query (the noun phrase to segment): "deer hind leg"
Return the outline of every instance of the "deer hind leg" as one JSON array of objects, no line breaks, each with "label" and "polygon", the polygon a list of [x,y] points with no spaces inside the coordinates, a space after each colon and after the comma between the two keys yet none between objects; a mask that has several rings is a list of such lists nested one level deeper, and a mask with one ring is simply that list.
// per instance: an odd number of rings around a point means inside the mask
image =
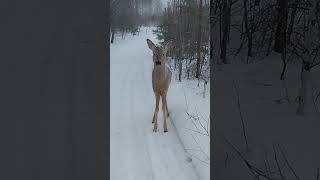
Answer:
[{"label": "deer hind leg", "polygon": [[159,109],[159,107],[160,95],[156,93],[155,95],[156,97],[156,105],[153,117],[152,123],[154,123],[154,127],[153,131],[156,132],[157,130],[157,117]]},{"label": "deer hind leg", "polygon": [[164,120],[163,129],[164,127],[164,132],[168,132],[167,127],[167,104],[166,97],[166,93],[163,93],[162,98],[162,107]]}]

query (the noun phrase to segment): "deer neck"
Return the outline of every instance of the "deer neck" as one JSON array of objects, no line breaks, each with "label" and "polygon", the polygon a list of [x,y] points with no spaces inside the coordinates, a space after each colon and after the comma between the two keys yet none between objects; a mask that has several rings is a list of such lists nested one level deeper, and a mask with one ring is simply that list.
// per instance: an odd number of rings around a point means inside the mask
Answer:
[{"label": "deer neck", "polygon": [[153,70],[158,73],[161,74],[165,74],[165,64],[161,65],[154,65],[154,66]]},{"label": "deer neck", "polygon": [[166,79],[167,76],[166,69],[165,65],[155,65],[153,71],[153,75],[154,81],[162,82],[162,81]]}]

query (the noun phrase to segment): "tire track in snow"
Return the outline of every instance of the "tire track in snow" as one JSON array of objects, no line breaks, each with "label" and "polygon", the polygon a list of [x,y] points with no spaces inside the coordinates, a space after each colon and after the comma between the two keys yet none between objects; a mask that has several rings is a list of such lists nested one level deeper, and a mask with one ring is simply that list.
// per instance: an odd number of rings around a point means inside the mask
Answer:
[{"label": "tire track in snow", "polygon": [[[118,99],[116,98],[117,99],[117,103],[112,103],[111,107],[115,107],[111,109],[116,112],[111,112],[117,115],[115,119],[113,114],[112,115],[111,127],[115,127],[118,129],[116,130],[118,134],[114,135],[111,135],[111,159],[114,159],[110,162],[118,161],[122,162],[123,166],[120,170],[120,168],[112,169],[112,165],[111,168],[111,174],[115,172],[117,180],[118,179],[123,179],[132,180],[130,175],[131,174],[127,172],[131,170],[130,169],[129,163],[127,163],[128,159],[132,156],[125,150],[131,147],[130,140],[128,125],[127,125],[125,120],[127,117],[123,114],[119,113],[121,108],[125,108],[126,104]],[[121,95],[122,94],[125,96],[122,98],[129,98],[127,94],[122,90],[119,90]],[[126,84],[126,78],[123,83]],[[120,143],[116,142],[118,141],[122,142]],[[127,86],[129,86],[128,83]],[[118,138],[116,139],[113,138]]]},{"label": "tire track in snow", "polygon": [[[150,120],[146,122],[147,124],[146,128],[148,129],[148,133],[152,136],[148,136],[149,140],[148,139],[144,142],[148,145],[152,144],[158,147],[154,149],[152,149],[153,153],[159,154],[161,158],[154,160],[153,159],[154,164],[159,164],[155,166],[161,167],[160,168],[161,172],[165,172],[164,173],[160,173],[160,175],[158,174],[156,179],[163,179],[172,180],[177,179],[171,175],[173,173],[167,173],[171,171],[170,170],[168,166],[169,163],[167,158],[166,158],[168,153],[164,151],[160,151],[163,150],[163,143],[159,144],[160,141],[164,141],[159,139],[157,134],[155,134],[151,131],[153,126],[152,125],[151,121],[152,119],[152,115],[153,111],[150,111]],[[152,88],[148,88],[148,86],[152,87],[151,83],[147,83],[152,80],[148,78],[148,80],[145,78],[147,77],[145,72],[147,71],[146,64],[145,64],[141,74],[140,72],[141,78],[144,82],[144,90],[143,94],[148,94],[147,99],[153,99],[155,98],[153,93]],[[149,107],[153,107],[154,108],[150,108],[150,110],[155,108],[151,105],[151,101],[147,101]],[[161,111],[159,111],[159,115],[158,120],[160,122],[161,118]],[[160,129],[162,123],[159,123],[159,129]],[[179,167],[179,164],[176,164],[176,167]],[[148,154],[150,154],[149,150],[147,149]],[[150,65],[149,70],[151,71],[150,67],[152,68]],[[162,133],[161,133],[161,135],[166,135]],[[149,72],[150,76],[151,78],[151,73],[150,74]],[[150,160],[152,159],[149,156]],[[166,160],[166,161],[163,160],[167,159]],[[163,177],[166,176],[166,178]]]},{"label": "tire track in snow", "polygon": [[[143,107],[141,106],[139,86],[135,86],[140,80],[139,71],[136,70],[139,68],[133,68],[136,69],[134,72],[135,75],[131,74],[131,78],[132,76],[133,78],[131,81],[131,85],[132,91],[131,100],[130,105],[131,103],[131,112],[130,112],[132,119],[135,135],[135,151],[136,155],[140,155],[145,158],[140,159],[143,163],[142,164],[142,168],[140,165],[138,174],[140,173],[139,179],[143,180],[147,180],[154,179],[153,167],[151,163],[150,162],[150,157],[148,151],[145,155],[145,140],[144,142],[145,136],[145,126],[142,126],[146,123],[141,121],[142,120],[141,115],[141,111]],[[139,161],[139,158],[134,161]],[[145,174],[142,173],[145,172]]]}]

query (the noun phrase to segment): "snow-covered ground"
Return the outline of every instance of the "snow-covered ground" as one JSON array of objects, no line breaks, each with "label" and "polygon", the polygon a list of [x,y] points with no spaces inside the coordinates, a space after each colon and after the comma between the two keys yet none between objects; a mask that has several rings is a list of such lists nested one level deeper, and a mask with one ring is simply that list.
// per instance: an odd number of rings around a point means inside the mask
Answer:
[{"label": "snow-covered ground", "polygon": [[197,172],[199,173],[200,179],[205,180],[210,180],[210,121],[209,117],[210,105],[210,97],[209,86],[206,87],[206,91],[205,98],[203,98],[203,85],[199,88],[196,81],[188,81],[184,80],[178,83],[177,80],[174,80],[171,89],[168,99],[172,107],[171,118],[184,145],[189,157],[191,158]]},{"label": "snow-covered ground", "polygon": [[[258,63],[248,64],[237,64],[217,65],[215,69],[214,90],[214,132],[213,140],[215,143],[214,158],[214,179],[221,179],[317,179],[317,170],[320,166],[320,150],[319,141],[320,133],[319,129],[320,125],[320,112],[315,109],[319,107],[319,101],[310,104],[308,114],[314,113],[306,117],[297,116],[296,111],[298,106],[297,99],[300,83],[300,71],[301,67],[299,63],[289,62],[284,81],[279,80],[282,66],[280,55],[276,54],[272,54],[267,58]],[[320,84],[317,79],[320,75],[320,68],[312,70],[312,83],[317,92],[320,93]],[[232,145],[242,154],[244,159],[238,154]],[[245,135],[248,143],[248,148],[246,151]],[[263,178],[261,174],[269,176]],[[249,161],[248,165],[244,160]]]},{"label": "snow-covered ground", "polygon": [[[141,28],[139,35],[135,36],[128,35],[124,40],[116,37],[115,42],[110,47],[110,88],[111,92],[110,97],[110,121],[110,138],[111,142],[110,147],[110,161],[111,180],[210,180],[209,167],[210,161],[209,136],[206,135],[206,128],[209,132],[210,123],[209,125],[209,83],[206,88],[205,98],[203,98],[203,84],[197,87],[197,81],[186,81],[178,82],[173,75],[168,94],[168,106],[170,114],[168,121],[168,133],[164,133],[162,128],[163,120],[161,109],[159,113],[158,120],[159,127],[155,134],[152,130],[153,127],[151,122],[155,106],[155,99],[152,88],[151,81],[151,75],[153,66],[151,50],[147,46],[146,39],[148,38],[157,43],[156,35],[152,34],[152,28]],[[198,122],[196,118],[190,118],[190,116],[199,117]]]}]

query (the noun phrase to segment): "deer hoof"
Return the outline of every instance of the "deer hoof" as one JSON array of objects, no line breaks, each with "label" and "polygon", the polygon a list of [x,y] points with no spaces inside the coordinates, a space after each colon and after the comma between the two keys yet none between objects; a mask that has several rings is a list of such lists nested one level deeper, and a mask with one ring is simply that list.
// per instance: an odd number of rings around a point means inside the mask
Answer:
[{"label": "deer hoof", "polygon": [[157,130],[157,128],[155,128],[154,127],[153,132],[156,132]]},{"label": "deer hoof", "polygon": [[164,129],[164,133],[168,132],[168,130],[166,129]]}]

